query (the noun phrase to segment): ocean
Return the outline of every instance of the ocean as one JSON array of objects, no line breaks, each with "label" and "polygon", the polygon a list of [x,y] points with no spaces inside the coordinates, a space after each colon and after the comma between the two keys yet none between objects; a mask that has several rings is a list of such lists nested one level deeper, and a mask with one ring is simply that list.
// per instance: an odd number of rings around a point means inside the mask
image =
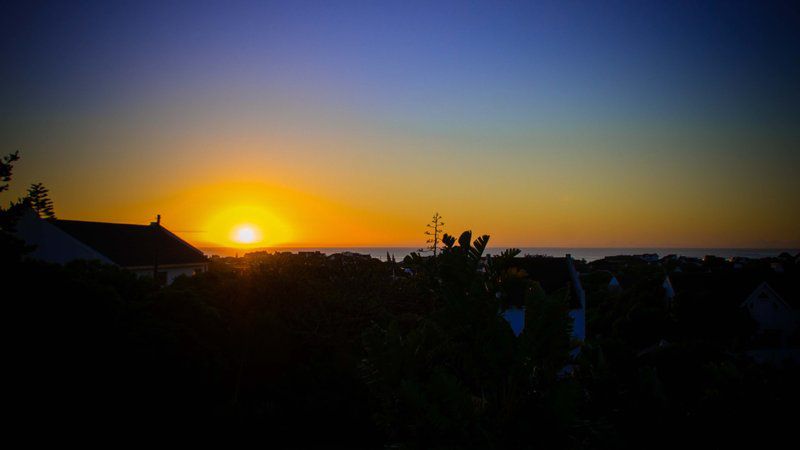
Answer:
[{"label": "ocean", "polygon": [[[562,257],[567,254],[571,254],[574,259],[590,261],[601,259],[607,256],[626,255],[635,255],[649,253],[655,253],[661,257],[671,254],[689,257],[696,257],[701,258],[707,255],[712,255],[725,258],[736,257],[756,258],[774,257],[785,251],[793,255],[799,253],[800,249],[759,249],[737,248],[581,248],[555,247],[520,247],[521,255],[541,255]],[[311,252],[318,251],[325,254],[348,252],[366,254],[385,261],[387,253],[399,261],[412,252],[417,251],[416,247],[336,247],[314,248],[268,248],[242,249],[222,247],[199,248],[208,255],[227,256],[241,256],[252,251],[303,252]],[[486,250],[486,254],[497,255],[508,247],[491,247]]]}]

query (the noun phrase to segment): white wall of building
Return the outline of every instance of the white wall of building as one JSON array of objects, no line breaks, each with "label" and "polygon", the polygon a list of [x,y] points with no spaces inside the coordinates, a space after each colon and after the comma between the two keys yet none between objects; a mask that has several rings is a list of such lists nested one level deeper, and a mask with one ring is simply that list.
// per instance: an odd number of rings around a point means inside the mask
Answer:
[{"label": "white wall of building", "polygon": [[[49,222],[41,219],[31,210],[24,212],[17,224],[17,237],[25,241],[27,245],[35,246],[34,250],[27,255],[32,258],[52,263],[63,264],[77,260],[96,260],[109,264],[115,264],[105,256],[79,241]],[[166,272],[166,281],[169,285],[180,275],[192,276],[199,270],[206,271],[206,264],[191,264],[187,265],[165,266],[159,267],[159,272]],[[134,268],[127,268],[138,275],[152,277],[153,273],[152,267],[138,267]]]},{"label": "white wall of building", "polygon": [[743,305],[757,324],[760,332],[771,330],[780,331],[782,339],[787,339],[797,326],[797,316],[788,304],[766,283],[762,283],[745,301]]},{"label": "white wall of building", "polygon": [[[193,265],[181,266],[159,267],[157,271],[166,273],[166,281],[167,285],[172,284],[176,278],[182,275],[192,276],[199,271],[205,272],[206,268],[205,265],[199,265],[195,264]],[[152,278],[153,274],[153,267],[148,268],[142,268],[130,269],[139,276]]]},{"label": "white wall of building", "polygon": [[40,219],[31,209],[24,212],[16,227],[16,235],[30,245],[36,248],[28,255],[33,258],[52,263],[63,264],[77,259],[90,260],[98,260],[109,264],[113,264],[109,259],[71,236],[45,220]]}]

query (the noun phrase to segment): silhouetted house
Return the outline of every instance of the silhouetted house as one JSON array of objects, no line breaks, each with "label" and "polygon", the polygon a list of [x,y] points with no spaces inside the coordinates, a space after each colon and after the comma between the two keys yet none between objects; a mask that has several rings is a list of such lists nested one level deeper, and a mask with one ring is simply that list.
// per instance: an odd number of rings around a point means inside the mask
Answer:
[{"label": "silhouetted house", "polygon": [[[537,256],[527,256],[515,259],[514,266],[525,271],[531,279],[537,282],[543,288],[545,292],[552,295],[563,289],[567,290],[570,302],[573,307],[578,307],[579,303],[576,290],[575,289],[576,285],[573,281],[571,275],[570,267],[575,268],[576,265],[581,265],[580,261],[574,261],[570,255],[563,257]],[[577,285],[581,285],[578,281]]]},{"label": "silhouetted house", "polygon": [[519,336],[524,329],[525,323],[525,306],[510,306],[501,312],[501,316],[507,321],[515,336]]},{"label": "silhouetted house", "polygon": [[659,255],[655,253],[646,253],[648,254],[637,255],[639,258],[646,262],[650,263],[654,263],[659,262]]},{"label": "silhouetted house", "polygon": [[352,262],[360,260],[362,261],[369,260],[373,259],[371,255],[367,254],[363,254],[349,251],[343,251],[345,252],[336,253],[329,255],[327,259],[340,261],[345,262]]},{"label": "silhouetted house", "polygon": [[685,263],[687,264],[691,264],[697,266],[698,266],[702,265],[703,260],[699,258],[695,257],[682,257],[684,256],[680,257],[680,261]]},{"label": "silhouetted house", "polygon": [[768,282],[761,282],[741,304],[748,312],[752,319],[756,322],[758,337],[762,342],[771,344],[775,346],[786,346],[789,340],[797,330],[800,324],[798,320],[798,313]]},{"label": "silhouetted house", "polygon": [[667,304],[671,305],[673,300],[675,297],[675,290],[673,286],[669,276],[665,276],[665,277],[662,283],[662,287],[664,291],[664,298]]},{"label": "silhouetted house", "polygon": [[619,279],[619,274],[624,273],[636,268],[647,268],[652,263],[645,259],[644,255],[617,255],[615,256],[610,256],[597,260],[593,261],[588,264],[592,271],[598,271],[600,270],[607,271],[617,276],[619,281],[625,285],[625,281]]},{"label": "silhouetted house", "polygon": [[[539,256],[528,256],[515,259],[514,264],[516,268],[524,270],[531,279],[539,283],[542,288],[546,293],[551,295],[561,291],[566,291],[570,305],[570,310],[569,314],[573,321],[573,339],[578,342],[583,342],[585,338],[585,307],[586,303],[585,294],[573,260],[569,254],[562,258]],[[516,335],[520,334],[524,328],[524,308],[520,299],[510,299],[510,306],[500,313],[509,324]]]},{"label": "silhouetted house", "polygon": [[[573,321],[573,338],[581,343],[585,340],[586,334],[585,318],[586,310],[586,303],[585,292],[582,287],[579,276],[575,268],[570,254],[566,254],[566,258],[570,279],[570,284],[573,294],[578,304],[576,308],[570,310],[569,314]],[[580,351],[580,346],[575,350]]]},{"label": "silhouetted house", "polygon": [[161,226],[159,221],[146,225],[125,224],[51,219],[41,219],[32,211],[26,211],[17,225],[17,235],[35,249],[28,255],[33,258],[53,263],[63,264],[75,260],[95,260],[119,266],[142,276],[157,277],[160,283],[169,284],[180,275],[191,275],[206,271],[208,259],[202,252]]},{"label": "silhouetted house", "polygon": [[598,291],[619,292],[621,289],[621,285],[616,276],[609,271],[605,270],[596,270],[581,274],[581,283],[585,290],[592,291]]},{"label": "silhouetted house", "polygon": [[621,285],[619,281],[616,276],[612,275],[611,278],[608,283],[607,288],[610,290],[608,291],[617,292],[621,290]]},{"label": "silhouetted house", "polygon": [[751,348],[774,348],[797,347],[798,331],[800,327],[800,313],[798,309],[798,297],[800,292],[793,274],[777,274],[768,270],[749,270],[687,274],[673,274],[668,278],[675,294],[675,299],[681,299],[685,306],[693,306],[703,302],[705,306],[719,310],[735,308],[742,308],[755,324],[755,333],[752,337]]}]

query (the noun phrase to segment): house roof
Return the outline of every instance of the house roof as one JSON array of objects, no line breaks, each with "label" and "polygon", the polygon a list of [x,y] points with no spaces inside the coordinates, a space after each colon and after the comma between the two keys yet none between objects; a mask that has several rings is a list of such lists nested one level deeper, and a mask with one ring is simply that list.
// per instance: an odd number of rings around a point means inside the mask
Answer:
[{"label": "house roof", "polygon": [[523,269],[529,276],[533,280],[539,283],[543,290],[548,294],[553,294],[562,289],[567,289],[569,293],[569,301],[571,307],[580,307],[580,302],[570,275],[569,264],[567,258],[563,257],[535,256],[526,256],[514,259],[514,266]]},{"label": "house roof", "polygon": [[776,274],[770,271],[758,270],[736,272],[731,271],[711,273],[695,273],[671,274],[670,279],[677,295],[692,294],[710,295],[722,302],[732,302],[737,305],[741,304],[755,289],[765,282],[792,307],[797,308],[800,304],[800,290],[792,274]]},{"label": "house roof", "polygon": [[49,222],[79,241],[105,256],[116,264],[124,267],[153,266],[156,262],[160,265],[181,264],[198,264],[206,262],[206,257],[202,252],[159,225],[142,225],[66,220],[49,220]]},{"label": "house roof", "polygon": [[566,258],[560,257],[527,256],[529,257],[515,258],[514,265],[525,270],[532,280],[537,281],[547,293],[552,293],[562,288],[568,288],[570,283],[570,278],[568,264]]}]

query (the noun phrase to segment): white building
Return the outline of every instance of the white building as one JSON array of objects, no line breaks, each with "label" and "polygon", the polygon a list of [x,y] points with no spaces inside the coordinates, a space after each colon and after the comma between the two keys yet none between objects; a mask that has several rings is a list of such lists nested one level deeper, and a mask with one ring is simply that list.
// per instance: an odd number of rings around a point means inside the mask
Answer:
[{"label": "white building", "polygon": [[190,276],[207,270],[207,258],[202,252],[161,226],[160,219],[149,225],[124,224],[51,219],[41,219],[30,209],[24,213],[18,222],[16,235],[34,248],[29,257],[53,263],[63,264],[75,260],[95,260],[119,266],[143,276],[157,277],[161,284],[170,284],[180,275]]},{"label": "white building", "polygon": [[617,277],[612,275],[610,281],[608,282],[607,289],[611,292],[620,292],[622,288],[620,283],[617,278]]},{"label": "white building", "polygon": [[[570,254],[566,254],[565,258],[547,257],[524,257],[517,260],[518,264],[531,279],[539,283],[546,292],[552,293],[559,289],[568,288],[571,304],[569,315],[573,323],[571,338],[575,346],[572,352],[573,356],[577,355],[586,337],[586,322],[585,318],[586,300],[584,290]],[[525,325],[525,310],[523,298],[519,298],[514,302],[499,312],[508,323],[516,337],[523,332]]]},{"label": "white building", "polygon": [[676,293],[669,276],[665,276],[665,277],[662,283],[662,287],[664,291],[664,298],[668,305],[671,305],[675,297]]},{"label": "white building", "polygon": [[797,313],[767,282],[763,282],[752,292],[742,304],[742,307],[746,309],[758,327],[757,332],[761,337],[770,339],[780,346],[786,345],[787,341],[800,325]]}]

